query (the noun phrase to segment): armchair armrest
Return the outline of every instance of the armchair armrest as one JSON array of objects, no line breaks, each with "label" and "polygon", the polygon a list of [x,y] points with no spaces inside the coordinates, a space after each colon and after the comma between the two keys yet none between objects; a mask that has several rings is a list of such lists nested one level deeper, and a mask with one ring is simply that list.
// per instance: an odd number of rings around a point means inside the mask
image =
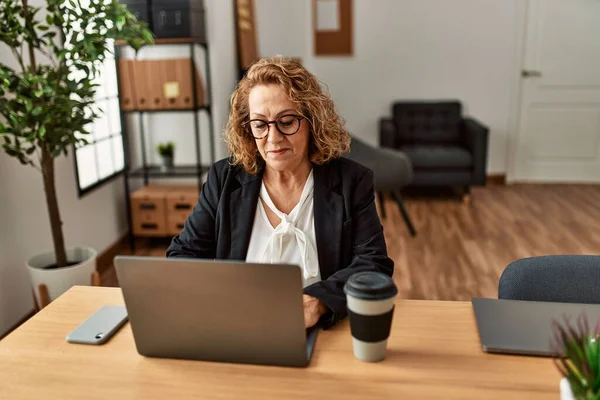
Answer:
[{"label": "armchair armrest", "polygon": [[463,118],[461,125],[466,147],[470,152],[473,158],[473,185],[485,185],[486,181],[487,158],[489,133],[489,129],[474,119],[470,118]]},{"label": "armchair armrest", "polygon": [[393,148],[397,148],[396,132],[396,128],[394,123],[391,118],[380,118],[379,123],[379,143],[381,147]]}]

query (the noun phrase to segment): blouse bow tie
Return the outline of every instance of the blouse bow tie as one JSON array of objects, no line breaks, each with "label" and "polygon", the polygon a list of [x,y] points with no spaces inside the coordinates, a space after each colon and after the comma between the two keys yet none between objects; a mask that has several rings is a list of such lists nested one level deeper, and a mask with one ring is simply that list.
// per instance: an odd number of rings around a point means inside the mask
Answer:
[{"label": "blouse bow tie", "polygon": [[[302,214],[304,210],[313,198],[312,190],[308,191],[304,190],[299,202],[300,206],[298,210],[294,210],[288,215],[284,214],[278,210],[272,202],[267,193],[261,193],[261,197],[265,203],[281,220],[280,224],[276,227],[269,238],[268,243],[261,257],[263,261],[267,261],[272,263],[277,262],[282,258],[284,238],[294,236],[302,257],[302,264],[303,276],[305,280],[316,277],[319,273],[317,259],[317,252],[314,246],[303,231],[296,227],[296,222]],[[261,192],[266,190],[263,185]],[[269,251],[271,256],[269,261],[268,256]]]},{"label": "blouse bow tie", "polygon": [[269,242],[263,254],[263,259],[270,248],[271,252],[271,262],[281,259],[283,250],[283,240],[288,236],[295,235],[296,240],[302,256],[302,266],[304,279],[309,279],[317,276],[318,272],[318,268],[316,263],[312,256],[316,251],[302,230],[297,228],[294,223],[284,214],[280,214],[281,222],[275,229],[271,235]]}]

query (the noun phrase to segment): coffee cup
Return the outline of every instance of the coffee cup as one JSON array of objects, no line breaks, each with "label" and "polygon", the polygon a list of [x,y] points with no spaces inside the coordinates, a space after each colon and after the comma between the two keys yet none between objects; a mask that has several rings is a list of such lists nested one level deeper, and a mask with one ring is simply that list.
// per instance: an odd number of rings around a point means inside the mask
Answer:
[{"label": "coffee cup", "polygon": [[347,300],[347,305],[353,342],[353,350],[356,358],[366,362],[376,362],[385,359],[388,339],[390,332],[394,309],[394,302],[397,290],[392,278],[382,273],[366,271],[354,274],[349,278],[344,287]]}]

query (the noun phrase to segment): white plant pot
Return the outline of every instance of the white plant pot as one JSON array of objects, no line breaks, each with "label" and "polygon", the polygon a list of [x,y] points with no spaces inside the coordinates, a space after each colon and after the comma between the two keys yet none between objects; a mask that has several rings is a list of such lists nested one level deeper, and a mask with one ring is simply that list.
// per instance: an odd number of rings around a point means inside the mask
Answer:
[{"label": "white plant pot", "polygon": [[571,389],[570,384],[567,379],[568,378],[562,378],[560,382],[560,399],[563,400],[575,400],[575,398],[573,394]]},{"label": "white plant pot", "polygon": [[76,262],[78,263],[68,267],[52,269],[44,269],[47,267],[56,263],[56,258],[54,252],[48,252],[35,256],[28,260],[26,264],[28,269],[38,304],[40,304],[39,284],[43,284],[47,287],[50,301],[54,300],[73,286],[76,285],[90,285],[93,273],[96,269],[97,251],[88,247],[76,247],[67,249],[67,258],[69,263]]}]

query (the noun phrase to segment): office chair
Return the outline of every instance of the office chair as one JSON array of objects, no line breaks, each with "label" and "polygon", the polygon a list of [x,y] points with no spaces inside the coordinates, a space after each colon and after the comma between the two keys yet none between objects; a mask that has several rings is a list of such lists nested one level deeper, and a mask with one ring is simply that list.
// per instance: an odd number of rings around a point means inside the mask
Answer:
[{"label": "office chair", "polygon": [[348,158],[361,164],[372,170],[374,174],[374,182],[375,190],[378,194],[379,206],[382,218],[386,218],[385,206],[384,202],[383,193],[387,192],[391,194],[398,206],[407,227],[412,237],[416,235],[416,231],[403,201],[400,190],[411,182],[413,177],[412,166],[410,160],[406,155],[399,151],[391,149],[377,148],[362,141],[353,136],[351,143],[351,150]]},{"label": "office chair", "polygon": [[502,299],[575,303],[600,304],[600,256],[586,255],[557,255],[526,258],[515,261],[509,264],[504,271],[499,281],[498,298]]}]

